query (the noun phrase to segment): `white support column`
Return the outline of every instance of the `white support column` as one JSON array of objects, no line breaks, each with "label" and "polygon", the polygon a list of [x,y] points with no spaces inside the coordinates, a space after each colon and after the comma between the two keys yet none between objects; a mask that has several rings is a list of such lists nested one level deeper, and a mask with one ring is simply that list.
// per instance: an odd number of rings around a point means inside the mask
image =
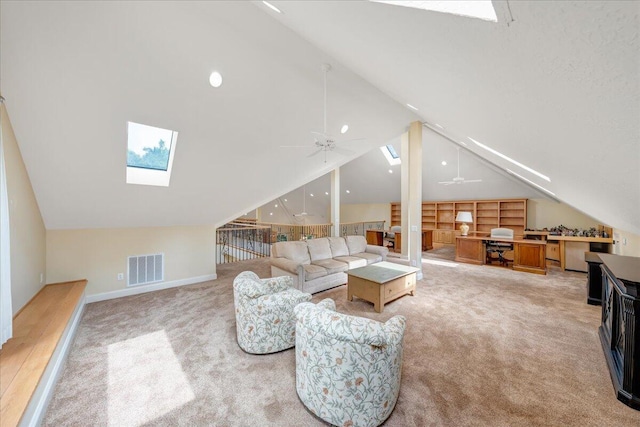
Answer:
[{"label": "white support column", "polygon": [[256,208],[256,219],[258,223],[261,222],[262,222],[262,210],[259,206],[259,208]]},{"label": "white support column", "polygon": [[332,230],[333,230],[332,235],[337,238],[340,234],[340,169],[336,167],[331,173],[331,200],[330,207],[331,213],[330,218],[333,225]]},{"label": "white support column", "polygon": [[408,138],[408,180],[409,186],[408,193],[408,220],[407,222],[409,230],[408,249],[407,251],[411,266],[421,269],[417,274],[418,279],[422,278],[422,201],[422,123],[418,121],[411,123]]},{"label": "white support column", "polygon": [[409,133],[406,132],[401,135],[401,151],[400,155],[401,161],[401,225],[402,229],[401,233],[401,254],[404,259],[408,259],[409,235],[409,198],[410,180],[409,141]]}]

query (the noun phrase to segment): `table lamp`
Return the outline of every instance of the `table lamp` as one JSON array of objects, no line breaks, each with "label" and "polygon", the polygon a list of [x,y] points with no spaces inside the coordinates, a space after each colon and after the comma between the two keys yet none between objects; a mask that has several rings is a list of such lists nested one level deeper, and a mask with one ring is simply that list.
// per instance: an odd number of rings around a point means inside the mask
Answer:
[{"label": "table lamp", "polygon": [[459,211],[457,214],[455,222],[462,222],[462,225],[460,227],[461,235],[463,236],[467,236],[469,230],[469,226],[465,223],[471,223],[473,222],[472,218],[472,214],[471,212],[463,211]]}]

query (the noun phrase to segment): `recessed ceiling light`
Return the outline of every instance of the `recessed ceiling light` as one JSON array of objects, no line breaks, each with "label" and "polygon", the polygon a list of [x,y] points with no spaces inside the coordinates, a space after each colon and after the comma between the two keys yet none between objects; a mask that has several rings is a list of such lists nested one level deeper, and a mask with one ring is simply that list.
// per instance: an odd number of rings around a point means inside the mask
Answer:
[{"label": "recessed ceiling light", "polygon": [[284,198],[284,202],[287,202],[289,200],[285,199]]},{"label": "recessed ceiling light", "polygon": [[325,192],[325,195],[329,195],[329,192]]},{"label": "recessed ceiling light", "polygon": [[349,127],[346,123],[345,125],[343,125],[340,132],[342,133],[340,134],[344,134],[348,131]]},{"label": "recessed ceiling light", "polygon": [[222,82],[222,78],[221,74],[217,71],[214,71],[210,74],[209,81],[212,87],[217,88],[221,86]]},{"label": "recessed ceiling light", "polygon": [[442,163],[441,161],[442,166],[446,166],[447,164],[447,162],[443,160]]},{"label": "recessed ceiling light", "polygon": [[407,103],[406,105],[410,108],[416,111],[418,111],[418,107],[417,109],[416,107],[412,105]]},{"label": "recessed ceiling light", "polygon": [[350,190],[346,190],[346,193],[350,193]]},{"label": "recessed ceiling light", "polygon": [[278,204],[275,204],[275,208],[279,207],[278,206]]},{"label": "recessed ceiling light", "polygon": [[273,214],[273,212],[270,212],[271,217]]},{"label": "recessed ceiling light", "polygon": [[281,14],[282,13],[281,10],[276,7],[270,3],[266,1],[263,1],[263,5],[264,4],[268,7],[276,12]]},{"label": "recessed ceiling light", "polygon": [[391,174],[394,172],[392,171],[394,170],[390,169],[387,171]]},{"label": "recessed ceiling light", "polygon": [[314,194],[312,193],[310,193],[310,197],[314,197]]}]

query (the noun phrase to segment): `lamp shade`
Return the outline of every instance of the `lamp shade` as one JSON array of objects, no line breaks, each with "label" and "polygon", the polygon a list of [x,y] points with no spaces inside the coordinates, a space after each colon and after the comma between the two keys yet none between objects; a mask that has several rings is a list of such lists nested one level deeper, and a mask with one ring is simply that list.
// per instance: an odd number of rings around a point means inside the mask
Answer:
[{"label": "lamp shade", "polygon": [[472,217],[472,213],[470,212],[464,211],[459,211],[457,214],[455,222],[473,223]]}]

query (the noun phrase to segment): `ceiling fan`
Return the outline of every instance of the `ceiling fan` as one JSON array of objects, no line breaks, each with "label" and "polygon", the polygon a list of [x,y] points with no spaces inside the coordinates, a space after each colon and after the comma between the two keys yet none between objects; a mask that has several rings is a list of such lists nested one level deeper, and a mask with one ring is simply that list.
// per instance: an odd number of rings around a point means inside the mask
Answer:
[{"label": "ceiling fan", "polygon": [[303,188],[303,208],[302,212],[297,214],[293,214],[294,217],[298,217],[313,216],[313,215],[306,212],[306,185],[304,185]]},{"label": "ceiling fan", "polygon": [[[327,151],[333,151],[345,155],[350,155],[355,153],[353,151],[339,147],[335,144],[362,140],[365,138],[359,138],[347,140],[339,141],[335,138],[327,133],[327,74],[332,68],[330,64],[326,63],[321,65],[324,73],[324,119],[323,132],[311,131],[311,133],[314,139],[314,143],[313,147],[317,149],[306,157],[312,157],[324,151],[324,161],[326,164],[327,158]],[[280,146],[284,148],[308,148],[308,145],[295,145],[293,146]]]},{"label": "ceiling fan", "polygon": [[458,162],[457,169],[457,176],[452,179],[451,181],[443,181],[437,182],[440,184],[447,185],[456,184],[473,183],[482,182],[482,180],[480,179],[469,179],[465,180],[465,178],[460,176],[460,148],[456,146],[457,152],[457,158]]}]

